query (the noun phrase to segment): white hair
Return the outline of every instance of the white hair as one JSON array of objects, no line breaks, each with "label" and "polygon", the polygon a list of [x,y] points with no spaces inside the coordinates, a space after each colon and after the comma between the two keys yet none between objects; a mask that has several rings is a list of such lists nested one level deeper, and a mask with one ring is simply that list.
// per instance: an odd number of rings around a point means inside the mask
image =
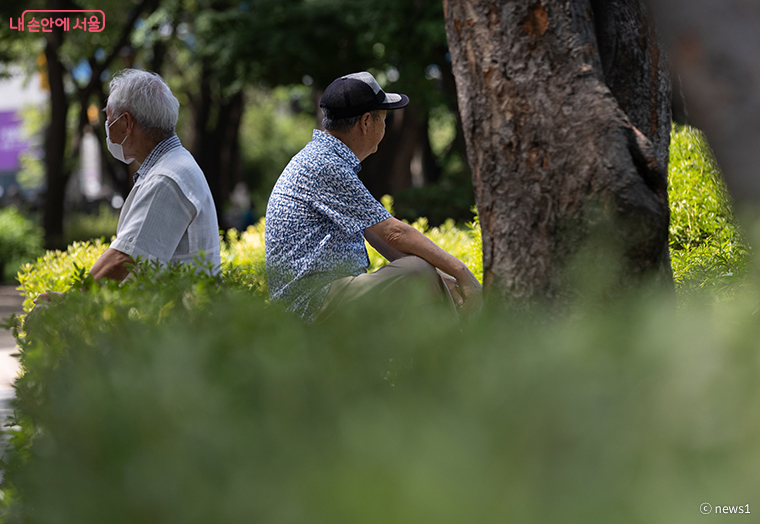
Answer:
[{"label": "white hair", "polygon": [[139,127],[146,131],[166,136],[174,134],[179,112],[179,102],[161,76],[155,73],[133,69],[124,69],[115,75],[109,85],[109,95],[107,104],[115,118],[126,111],[134,117]]}]

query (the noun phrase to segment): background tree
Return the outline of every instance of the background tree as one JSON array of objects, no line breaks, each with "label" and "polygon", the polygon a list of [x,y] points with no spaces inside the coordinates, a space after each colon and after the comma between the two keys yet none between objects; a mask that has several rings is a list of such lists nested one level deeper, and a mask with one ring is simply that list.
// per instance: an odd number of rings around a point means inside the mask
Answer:
[{"label": "background tree", "polygon": [[684,98],[689,121],[705,131],[720,163],[733,198],[739,203],[756,205],[760,198],[760,179],[757,175],[757,167],[760,162],[760,86],[760,4],[754,1],[722,2],[718,0],[662,0],[652,3],[675,71],[678,75],[678,99]]},{"label": "background tree", "polygon": [[[3,27],[5,45],[0,57],[7,63],[39,63],[50,92],[50,110],[49,123],[45,131],[44,152],[46,189],[42,224],[45,231],[45,244],[49,249],[62,247],[66,187],[78,154],[85,127],[91,125],[91,117],[87,114],[91,103],[104,108],[105,95],[103,91],[106,73],[117,59],[123,59],[123,52],[130,39],[138,19],[156,8],[159,0],[144,0],[126,5],[122,2],[100,2],[96,7],[84,0],[48,0],[44,2],[30,2],[23,9],[71,10],[76,9],[101,9],[111,14],[102,32],[92,33],[79,30],[64,31],[60,25],[48,33],[15,32],[11,35]],[[111,174],[115,187],[128,188],[126,168],[107,163],[105,172]],[[2,4],[1,9],[5,19],[20,17],[23,10],[16,5]],[[93,129],[105,152],[104,131],[97,125]],[[69,114],[76,113],[75,125],[69,125]]]},{"label": "background tree", "polygon": [[[345,0],[319,1],[289,0],[258,0],[241,4],[227,4],[226,8],[204,13],[207,21],[198,35],[199,39],[213,43],[213,64],[226,64],[238,80],[245,77],[247,84],[272,86],[307,83],[311,92],[308,100],[302,101],[301,108],[314,113],[316,126],[320,126],[321,114],[317,106],[323,90],[331,81],[340,75],[361,70],[371,70],[389,90],[407,93],[414,101],[406,110],[392,113],[388,121],[388,133],[377,154],[364,161],[360,177],[377,198],[389,192],[397,197],[397,211],[409,218],[432,213],[434,224],[452,215],[461,220],[470,219],[469,209],[473,203],[470,178],[464,159],[464,142],[459,131],[448,148],[436,157],[432,152],[428,133],[432,112],[442,108],[455,114],[455,85],[451,73],[441,5],[435,2],[396,0],[371,0],[361,3]],[[453,170],[443,168],[458,156],[462,159]],[[413,184],[426,186],[411,192]]]},{"label": "background tree", "polygon": [[[204,0],[196,3],[184,0],[114,0],[94,6],[84,0],[69,0],[66,7],[103,9],[108,16],[104,33],[53,33],[50,60],[44,65],[51,87],[51,104],[56,114],[49,121],[46,151],[46,175],[51,189],[44,214],[49,247],[58,246],[63,226],[65,188],[78,163],[80,139],[89,123],[89,105],[105,106],[107,83],[114,72],[124,67],[139,67],[161,73],[181,100],[180,134],[207,176],[221,219],[230,191],[237,181],[248,180],[264,201],[271,187],[271,176],[261,181],[241,163],[240,128],[253,89],[266,91],[277,86],[300,86],[293,93],[310,93],[291,104],[296,111],[310,113],[317,127],[322,119],[317,104],[325,85],[341,74],[369,68],[388,89],[409,93],[414,103],[405,111],[392,114],[382,151],[365,162],[361,177],[377,198],[389,192],[395,196],[397,213],[411,219],[427,214],[435,224],[450,216],[468,221],[473,200],[462,135],[455,120],[447,120],[456,113],[455,83],[451,74],[441,5],[433,1],[371,0],[362,4],[346,0]],[[34,64],[45,47],[45,35],[2,31],[1,59],[6,63]],[[93,128],[101,142],[104,173],[110,185],[125,197],[130,188],[129,169],[111,158],[105,149],[102,126]],[[442,121],[453,130],[447,147],[433,151],[429,136],[430,127]],[[7,17],[21,15],[14,4],[1,8]],[[39,0],[29,8],[55,8],[54,4]]]},{"label": "background tree", "polygon": [[[623,288],[650,276],[672,285],[668,246],[667,162],[670,126],[670,84],[665,62],[645,5],[640,0],[544,0],[520,2],[444,0],[446,27],[458,92],[458,100],[483,233],[484,283],[507,299],[526,304],[538,299],[561,301],[572,295],[573,262],[584,266],[584,272],[598,275],[610,250],[619,254],[613,261],[614,284],[605,291]],[[578,246],[591,246],[590,240],[604,241],[604,250],[583,252]]]}]

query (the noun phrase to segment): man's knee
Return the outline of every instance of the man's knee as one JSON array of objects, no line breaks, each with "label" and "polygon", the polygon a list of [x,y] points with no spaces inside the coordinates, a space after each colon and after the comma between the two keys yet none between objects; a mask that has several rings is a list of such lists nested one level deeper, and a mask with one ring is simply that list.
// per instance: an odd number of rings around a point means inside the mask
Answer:
[{"label": "man's knee", "polygon": [[406,255],[394,261],[394,263],[408,269],[409,271],[414,272],[421,272],[423,273],[431,269],[434,270],[435,268],[428,262],[422,258],[418,256],[414,255]]},{"label": "man's knee", "polygon": [[435,267],[425,260],[415,255],[409,255],[397,260],[402,268],[407,280],[411,279],[423,283],[427,286],[431,286],[435,290],[440,284],[440,278]]}]

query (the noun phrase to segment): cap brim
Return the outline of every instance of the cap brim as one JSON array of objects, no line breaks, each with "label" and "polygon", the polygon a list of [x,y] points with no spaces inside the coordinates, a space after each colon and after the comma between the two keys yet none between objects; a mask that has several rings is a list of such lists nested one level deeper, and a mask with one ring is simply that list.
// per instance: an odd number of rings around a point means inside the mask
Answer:
[{"label": "cap brim", "polygon": [[384,109],[388,110],[399,109],[407,106],[409,102],[409,98],[405,94],[389,93],[385,93],[385,100],[376,108],[380,109]]}]

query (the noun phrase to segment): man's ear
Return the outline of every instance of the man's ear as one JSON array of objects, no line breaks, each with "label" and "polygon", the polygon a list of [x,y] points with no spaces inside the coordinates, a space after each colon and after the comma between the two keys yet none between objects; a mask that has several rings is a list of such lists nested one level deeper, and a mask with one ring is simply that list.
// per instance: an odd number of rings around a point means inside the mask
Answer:
[{"label": "man's ear", "polygon": [[362,132],[363,134],[367,134],[369,131],[369,122],[372,118],[372,114],[368,112],[363,114],[360,120]]},{"label": "man's ear", "polygon": [[126,111],[124,113],[124,117],[122,117],[126,120],[127,126],[127,130],[133,129],[135,126],[135,120],[133,116],[130,112]]}]

